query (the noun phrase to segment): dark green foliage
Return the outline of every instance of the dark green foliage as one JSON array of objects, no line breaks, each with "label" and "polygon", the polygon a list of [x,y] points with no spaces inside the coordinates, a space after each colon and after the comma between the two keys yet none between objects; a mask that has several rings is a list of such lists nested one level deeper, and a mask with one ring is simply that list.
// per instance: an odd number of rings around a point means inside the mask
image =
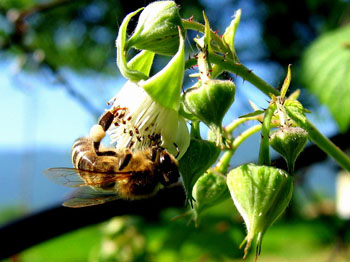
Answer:
[{"label": "dark green foliage", "polygon": [[330,32],[323,35],[314,42],[312,44],[305,53],[302,62],[302,77],[305,87],[317,96],[321,103],[325,104],[330,110],[334,118],[337,122],[341,130],[344,132],[350,127],[350,73],[350,26],[346,26]]},{"label": "dark green foliage", "polygon": [[[8,51],[16,56],[25,54],[30,58],[35,58],[34,54],[40,53],[40,59],[35,62],[43,62],[44,67],[48,65],[55,70],[62,67],[67,67],[78,71],[87,70],[94,70],[99,72],[112,73],[118,72],[115,65],[116,54],[115,43],[119,25],[126,14],[140,7],[146,6],[149,1],[131,1],[95,0],[79,0],[71,1],[61,0],[43,1],[5,0],[0,2],[0,21],[6,21],[5,26],[0,22],[0,51]],[[15,17],[16,14],[24,16],[17,25],[6,18]],[[35,65],[32,60],[28,60],[27,69],[33,69]],[[185,5],[179,12],[189,12]],[[130,32],[135,26],[136,21],[132,21]],[[195,1],[191,4],[198,8],[199,3]],[[176,2],[181,5],[181,0]],[[21,22],[25,27],[20,27]],[[11,9],[12,15],[8,15]]]}]

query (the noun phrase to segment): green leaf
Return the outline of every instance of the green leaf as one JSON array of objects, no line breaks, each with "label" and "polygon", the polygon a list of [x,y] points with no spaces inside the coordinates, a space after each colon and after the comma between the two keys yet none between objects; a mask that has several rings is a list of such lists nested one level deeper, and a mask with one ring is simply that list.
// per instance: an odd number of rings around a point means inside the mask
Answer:
[{"label": "green leaf", "polygon": [[198,178],[206,172],[206,170],[214,164],[218,157],[221,151],[214,142],[193,138],[192,138],[189,146],[186,152],[179,161],[179,168],[187,194],[187,199],[192,203],[193,198],[192,195],[192,189]]},{"label": "green leaf", "polygon": [[317,96],[321,103],[325,104],[330,110],[333,116],[344,133],[350,126],[350,64],[350,26],[346,26],[325,34],[324,34],[315,41],[311,45],[306,51],[302,61],[302,79],[306,88],[308,88],[311,92]]},{"label": "green leaf", "polygon": [[184,43],[184,39],[182,35],[180,28],[179,30],[180,43],[178,51],[168,64],[162,70],[152,77],[145,81],[141,81],[139,83],[154,100],[161,105],[167,108],[173,109],[177,111],[179,110],[180,102],[180,98],[181,90],[183,82],[185,61]]}]

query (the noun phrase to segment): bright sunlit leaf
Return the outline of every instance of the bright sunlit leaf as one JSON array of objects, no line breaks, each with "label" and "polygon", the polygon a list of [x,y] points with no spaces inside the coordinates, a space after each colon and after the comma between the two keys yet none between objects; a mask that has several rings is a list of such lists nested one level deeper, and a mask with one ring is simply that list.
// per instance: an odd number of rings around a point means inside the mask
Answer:
[{"label": "bright sunlit leaf", "polygon": [[327,33],[323,35],[314,42],[311,45],[306,51],[302,61],[302,77],[305,87],[318,97],[321,103],[327,105],[342,131],[344,132],[350,127],[350,63],[350,25]]}]

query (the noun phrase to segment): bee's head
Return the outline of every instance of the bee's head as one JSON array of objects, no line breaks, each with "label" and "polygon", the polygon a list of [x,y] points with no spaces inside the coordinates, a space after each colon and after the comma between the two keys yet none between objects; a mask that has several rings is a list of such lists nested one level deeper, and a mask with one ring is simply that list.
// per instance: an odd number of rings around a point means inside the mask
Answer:
[{"label": "bee's head", "polygon": [[165,186],[167,186],[176,182],[177,182],[180,176],[178,168],[177,160],[164,149],[162,148],[158,148],[156,152],[156,156],[154,160],[158,163],[157,167],[159,176],[160,183],[164,185]]}]

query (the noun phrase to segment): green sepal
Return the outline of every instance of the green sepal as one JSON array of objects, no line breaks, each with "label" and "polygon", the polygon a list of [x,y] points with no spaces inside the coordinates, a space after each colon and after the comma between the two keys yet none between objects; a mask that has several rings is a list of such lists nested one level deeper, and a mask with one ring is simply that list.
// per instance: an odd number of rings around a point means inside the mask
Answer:
[{"label": "green sepal", "polygon": [[291,117],[298,125],[307,130],[308,128],[307,119],[305,115],[306,111],[307,112],[299,101],[290,99],[287,99],[284,104],[284,106],[285,110],[289,117]]},{"label": "green sepal", "polygon": [[230,57],[236,61],[238,61],[238,57],[237,59],[235,49],[234,43],[234,40],[237,28],[240,22],[241,14],[241,9],[238,9],[234,15],[234,19],[232,20],[230,24],[226,29],[222,37],[223,40],[229,48],[232,54],[232,57]]},{"label": "green sepal", "polygon": [[180,44],[178,48],[178,52],[162,70],[152,77],[145,81],[140,81],[139,83],[152,98],[155,101],[161,105],[167,108],[173,109],[177,111],[179,110],[181,89],[182,88],[184,72],[185,60],[184,39],[179,31],[178,32],[180,39]]},{"label": "green sepal", "polygon": [[186,152],[179,161],[179,168],[187,195],[187,198],[191,205],[193,200],[192,191],[194,185],[199,177],[203,175],[209,167],[210,167],[214,164],[218,157],[221,151],[216,145],[215,143],[208,141],[200,139],[195,138],[191,138],[190,144]]},{"label": "green sepal", "polygon": [[287,75],[282,86],[280,93],[281,93],[280,96],[284,99],[289,87],[291,80],[291,65],[288,65],[288,68]]},{"label": "green sepal", "polygon": [[209,21],[204,11],[203,12],[203,17],[205,22],[204,39],[204,43],[207,49],[207,52],[211,52],[212,51],[211,44],[211,33]]},{"label": "green sepal", "polygon": [[193,206],[194,218],[196,226],[200,225],[199,224],[200,214],[201,216],[202,212],[215,205],[218,204],[228,198],[230,194],[226,184],[226,177],[222,174],[218,172],[215,168],[210,168],[207,172],[198,179],[193,188],[193,196],[195,200]]},{"label": "green sepal", "polygon": [[126,58],[128,50],[129,50],[126,46],[126,32],[128,24],[131,18],[141,11],[144,8],[141,8],[127,15],[124,19],[121,25],[119,30],[118,35],[116,42],[117,50],[117,64],[120,71],[123,76],[128,79],[134,82],[138,82],[138,81],[143,79],[144,80],[148,78],[145,74],[139,71],[129,68],[127,64],[127,58]]},{"label": "green sepal", "polygon": [[181,17],[180,18],[178,7],[174,1],[157,1],[146,6],[140,15],[137,25],[133,34],[129,39],[126,44],[128,48],[133,47],[137,49],[149,50],[162,55],[173,55],[177,52],[179,44],[179,40],[178,27],[180,27],[183,35],[185,31],[182,24]]},{"label": "green sepal", "polygon": [[243,218],[246,225],[248,233],[246,238],[242,244],[246,243],[244,254],[244,258],[246,258],[249,248],[254,238],[257,237],[257,242],[256,257],[260,254],[263,235],[267,230],[285,210],[289,203],[292,196],[293,186],[293,177],[289,175],[286,171],[274,167],[251,164],[244,164],[230,171],[227,177],[227,185],[234,203],[237,209]]},{"label": "green sepal", "polygon": [[286,160],[289,172],[292,174],[294,171],[295,162],[301,152],[304,148],[307,142],[308,137],[308,133],[302,128],[298,127],[282,127],[275,131],[270,135],[270,144],[274,150],[276,150]]},{"label": "green sepal", "polygon": [[152,66],[155,53],[147,50],[143,50],[129,61],[127,64],[128,68],[138,71],[142,73],[148,77]]},{"label": "green sepal", "polygon": [[192,121],[199,121],[198,117],[197,117],[189,111],[187,109],[184,103],[184,99],[185,93],[182,93],[180,99],[180,101],[179,114],[185,118]]},{"label": "green sepal", "polygon": [[263,110],[257,110],[255,111],[238,117],[241,118],[245,118],[252,117],[264,114],[266,112]]}]

